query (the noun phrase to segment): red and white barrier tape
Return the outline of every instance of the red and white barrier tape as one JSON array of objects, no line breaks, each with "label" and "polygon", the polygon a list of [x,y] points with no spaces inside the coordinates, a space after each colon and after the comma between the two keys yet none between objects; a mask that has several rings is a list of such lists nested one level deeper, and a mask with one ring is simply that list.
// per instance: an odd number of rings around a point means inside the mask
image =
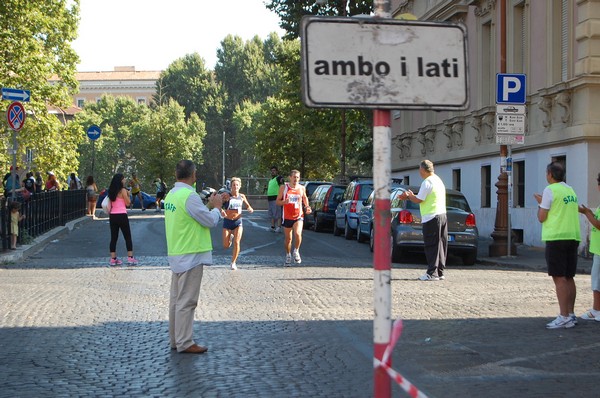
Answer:
[{"label": "red and white barrier tape", "polygon": [[391,340],[385,350],[381,361],[374,357],[374,364],[375,368],[380,367],[387,372],[390,377],[405,391],[413,398],[427,398],[427,395],[419,390],[409,381],[388,365],[389,359],[396,344],[400,337],[403,326],[402,320],[399,319],[394,322],[392,330]]}]

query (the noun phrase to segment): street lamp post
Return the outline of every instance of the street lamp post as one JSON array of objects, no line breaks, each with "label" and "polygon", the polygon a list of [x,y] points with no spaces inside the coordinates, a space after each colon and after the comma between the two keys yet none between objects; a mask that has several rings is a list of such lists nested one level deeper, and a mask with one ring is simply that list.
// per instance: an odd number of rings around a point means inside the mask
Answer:
[{"label": "street lamp post", "polygon": [[223,136],[222,143],[222,187],[226,186],[225,185],[225,131],[223,131],[223,133],[222,138]]}]

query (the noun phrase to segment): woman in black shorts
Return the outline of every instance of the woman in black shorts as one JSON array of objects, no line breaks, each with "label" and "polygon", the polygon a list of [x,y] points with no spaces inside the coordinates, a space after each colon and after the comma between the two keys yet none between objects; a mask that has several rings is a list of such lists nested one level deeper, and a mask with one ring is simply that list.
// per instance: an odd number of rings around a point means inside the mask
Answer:
[{"label": "woman in black shorts", "polygon": [[223,247],[226,249],[233,246],[231,269],[236,271],[237,267],[236,263],[240,250],[240,244],[243,231],[242,218],[242,210],[244,203],[249,213],[253,213],[253,209],[249,203],[245,195],[240,193],[241,182],[240,178],[234,177],[231,180],[231,192],[223,194],[223,205],[226,215],[223,220],[223,230],[222,234],[223,242]]}]

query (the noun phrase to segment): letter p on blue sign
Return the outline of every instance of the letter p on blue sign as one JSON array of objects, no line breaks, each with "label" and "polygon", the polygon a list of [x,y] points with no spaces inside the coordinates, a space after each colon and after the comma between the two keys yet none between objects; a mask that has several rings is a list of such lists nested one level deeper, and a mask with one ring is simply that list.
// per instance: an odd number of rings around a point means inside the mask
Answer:
[{"label": "letter p on blue sign", "polygon": [[526,104],[526,74],[497,74],[496,94],[497,92],[496,101],[497,104]]}]

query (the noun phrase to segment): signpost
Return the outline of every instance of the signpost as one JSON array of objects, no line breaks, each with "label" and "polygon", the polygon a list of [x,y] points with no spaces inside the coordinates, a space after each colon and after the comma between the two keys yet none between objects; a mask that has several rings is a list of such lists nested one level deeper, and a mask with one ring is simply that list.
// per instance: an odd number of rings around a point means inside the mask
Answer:
[{"label": "signpost", "polygon": [[25,121],[26,116],[25,111],[23,106],[20,102],[16,102],[11,103],[7,109],[7,119],[9,127],[14,131],[18,131],[22,128]]},{"label": "signpost", "polygon": [[362,19],[338,17],[322,17],[312,16],[303,18],[301,24],[302,39],[303,97],[305,104],[310,107],[346,108],[409,109],[464,110],[468,107],[468,93],[466,35],[465,28],[458,24],[384,19]]},{"label": "signpost", "polygon": [[302,52],[302,93],[305,106],[320,108],[362,108],[373,109],[373,164],[375,233],[374,262],[374,329],[373,334],[375,371],[374,376],[374,398],[391,397],[391,381],[389,375],[380,364],[391,367],[391,359],[384,354],[391,343],[391,269],[390,242],[391,220],[389,196],[391,173],[391,109],[462,110],[468,108],[468,72],[465,28],[457,24],[398,20],[390,19],[390,0],[374,1],[375,19],[305,16],[301,22]]},{"label": "signpost", "polygon": [[506,159],[501,158],[501,168],[504,167],[508,177],[508,186],[507,237],[508,249],[507,254],[511,257],[511,237],[512,233],[511,224],[511,215],[513,186],[512,177],[512,150],[511,145],[518,144],[524,144],[526,113],[526,75],[522,74],[514,74],[498,73],[496,83],[496,143],[507,146],[507,155]]},{"label": "signpost", "polygon": [[15,101],[28,102],[30,101],[30,90],[24,90],[9,88],[2,88],[2,99],[5,100]]},{"label": "signpost", "polygon": [[91,125],[87,130],[87,134],[88,138],[92,141],[92,161],[91,172],[92,176],[94,174],[95,160],[95,142],[101,135],[101,128],[96,125]]}]

